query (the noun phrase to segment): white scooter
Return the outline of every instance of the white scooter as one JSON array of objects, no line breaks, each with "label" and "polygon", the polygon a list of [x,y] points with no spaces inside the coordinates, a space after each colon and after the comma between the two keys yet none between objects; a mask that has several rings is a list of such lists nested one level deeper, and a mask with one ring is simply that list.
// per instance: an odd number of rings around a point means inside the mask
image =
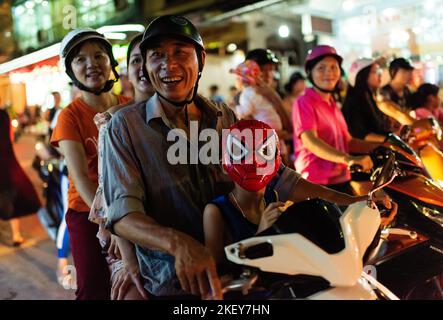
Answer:
[{"label": "white scooter", "polygon": [[229,261],[242,266],[243,272],[239,278],[227,284],[224,288],[224,293],[241,292],[241,296],[256,298],[286,299],[359,300],[387,299],[398,300],[397,296],[364,271],[363,257],[376,236],[380,226],[380,213],[372,200],[372,195],[378,190],[389,184],[395,177],[395,159],[393,155],[388,160],[378,176],[370,195],[368,203],[362,202],[353,204],[342,214],[339,208],[335,205],[319,199],[304,201],[293,205],[287,209],[271,227],[256,236],[225,247],[225,252]]}]

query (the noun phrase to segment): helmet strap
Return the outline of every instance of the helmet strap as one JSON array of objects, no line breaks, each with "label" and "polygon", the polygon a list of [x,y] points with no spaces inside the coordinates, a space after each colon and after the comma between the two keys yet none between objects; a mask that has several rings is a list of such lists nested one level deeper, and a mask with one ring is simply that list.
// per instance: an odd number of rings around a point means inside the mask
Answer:
[{"label": "helmet strap", "polygon": [[335,88],[331,90],[324,89],[318,86],[314,81],[310,72],[308,75],[308,78],[314,87],[318,90],[324,93],[331,94],[335,93]]},{"label": "helmet strap", "polygon": [[107,80],[105,84],[102,89],[97,90],[93,90],[89,88],[79,81],[75,76],[71,68],[67,69],[66,72],[71,79],[74,85],[81,90],[84,91],[95,94],[97,96],[104,92],[108,92],[113,88],[114,84],[114,83],[119,82],[118,81],[120,77],[117,71],[116,70],[117,62],[113,62],[112,65],[112,71],[114,75],[114,79]]}]

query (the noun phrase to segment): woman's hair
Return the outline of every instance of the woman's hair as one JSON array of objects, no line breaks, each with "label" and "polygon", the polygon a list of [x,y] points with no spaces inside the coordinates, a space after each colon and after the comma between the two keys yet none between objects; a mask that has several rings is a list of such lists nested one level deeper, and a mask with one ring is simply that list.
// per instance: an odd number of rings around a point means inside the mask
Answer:
[{"label": "woman's hair", "polygon": [[129,67],[130,59],[130,57],[131,53],[135,46],[141,42],[143,38],[143,34],[141,33],[139,33],[132,39],[128,46],[127,55],[127,67]]},{"label": "woman's hair", "polygon": [[371,71],[372,65],[371,65],[364,68],[358,72],[356,79],[354,88],[353,89],[359,94],[367,93],[367,92],[371,93],[371,88],[369,88],[368,81],[369,75]]},{"label": "woman's hair", "polygon": [[291,94],[292,90],[292,88],[294,85],[296,83],[301,80],[305,81],[305,77],[299,72],[294,72],[290,77],[289,81],[285,84],[284,88],[287,93],[290,94]]},{"label": "woman's hair", "polygon": [[413,109],[414,110],[421,107],[425,106],[427,102],[427,99],[430,95],[437,96],[439,92],[439,87],[433,84],[428,83],[424,83],[418,88],[416,92],[411,95],[407,98],[407,105]]}]

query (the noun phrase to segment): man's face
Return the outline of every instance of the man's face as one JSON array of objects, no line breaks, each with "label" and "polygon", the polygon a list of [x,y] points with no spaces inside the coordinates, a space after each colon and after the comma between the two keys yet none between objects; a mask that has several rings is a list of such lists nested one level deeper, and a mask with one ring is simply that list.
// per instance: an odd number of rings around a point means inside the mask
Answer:
[{"label": "man's face", "polygon": [[274,73],[276,72],[277,68],[276,64],[270,63],[263,65],[260,67],[262,74],[263,80],[264,80],[266,84],[271,85],[274,81]]},{"label": "man's face", "polygon": [[406,85],[410,83],[412,79],[412,70],[403,69],[399,69],[396,74],[395,77],[396,80],[400,83],[406,86]]},{"label": "man's face", "polygon": [[[176,39],[163,39],[154,47],[147,50],[146,57],[146,68],[155,90],[168,99],[177,102],[185,100],[191,96],[198,77],[198,60],[196,50],[194,45],[184,41]],[[202,63],[204,63],[205,53],[202,51]]]}]

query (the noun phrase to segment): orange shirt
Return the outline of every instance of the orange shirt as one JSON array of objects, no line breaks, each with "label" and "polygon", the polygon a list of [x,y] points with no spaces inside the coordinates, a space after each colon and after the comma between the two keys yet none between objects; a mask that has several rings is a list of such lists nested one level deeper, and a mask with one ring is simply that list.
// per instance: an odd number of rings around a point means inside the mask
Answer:
[{"label": "orange shirt", "polygon": [[[97,152],[98,130],[93,120],[94,117],[98,112],[89,107],[80,97],[73,101],[65,108],[61,112],[51,138],[51,144],[57,148],[59,145],[59,141],[66,140],[71,140],[81,143],[85,151],[88,167],[88,176],[91,182],[98,184],[98,156]],[[70,184],[68,192],[68,207],[78,212],[89,212],[91,208],[85,203],[76,189],[70,175],[69,180]],[[132,99],[124,96],[118,96],[118,100],[119,104],[126,103]]]}]

